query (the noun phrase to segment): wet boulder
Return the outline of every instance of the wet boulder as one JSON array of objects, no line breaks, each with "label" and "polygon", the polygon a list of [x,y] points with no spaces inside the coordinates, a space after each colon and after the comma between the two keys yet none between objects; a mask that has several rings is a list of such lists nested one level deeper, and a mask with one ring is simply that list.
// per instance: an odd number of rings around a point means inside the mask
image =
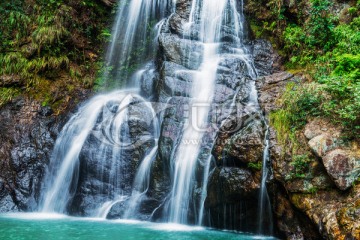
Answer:
[{"label": "wet boulder", "polygon": [[0,187],[0,201],[4,202],[0,206],[0,211],[18,211],[33,210],[37,208],[37,202],[40,197],[41,185],[56,137],[63,122],[64,115],[57,117],[51,115],[51,109],[44,107],[38,102],[29,100],[19,97],[2,107],[0,114],[0,130],[1,134],[0,139],[2,143],[0,147],[0,166],[1,170],[0,177],[2,183]]},{"label": "wet boulder", "polygon": [[261,39],[258,39],[254,40],[252,45],[253,50],[252,52],[254,60],[254,64],[257,70],[259,76],[265,76],[270,75],[277,71],[281,70],[281,61],[282,61],[280,57],[274,50],[270,42],[266,40]]},{"label": "wet boulder", "polygon": [[[132,96],[129,104],[122,109],[119,109],[120,103],[115,101],[109,103],[104,106],[96,124],[84,144],[80,153],[78,167],[75,171],[74,176],[72,181],[74,196],[69,206],[69,210],[71,214],[85,216],[93,216],[102,203],[115,200],[120,195],[131,195],[134,178],[137,170],[142,160],[155,143],[154,135],[156,130],[156,119],[150,105],[137,96]],[[112,124],[109,131],[104,130],[104,125]],[[127,115],[123,122],[119,122],[123,113]],[[114,129],[118,129],[118,133],[113,134]],[[117,128],[118,124],[122,125]]]},{"label": "wet boulder", "polygon": [[252,163],[261,162],[265,145],[265,136],[264,134],[266,129],[260,113],[256,112],[248,112],[244,111],[238,116],[234,118],[230,118],[224,122],[219,132],[216,140],[216,144],[213,149],[213,153],[216,159],[218,165],[231,166],[243,166]]},{"label": "wet boulder", "polygon": [[185,39],[181,39],[178,35],[164,33],[160,35],[159,40],[160,49],[163,53],[162,58],[167,61],[173,62],[183,66],[189,69],[195,70],[199,68],[202,61],[203,45],[199,42],[189,40]]},{"label": "wet boulder", "polygon": [[182,66],[173,62],[165,61],[162,66],[161,71],[161,78],[158,85],[158,89],[161,101],[162,99],[164,102],[166,97],[175,96],[189,97],[191,93],[192,89],[193,77],[196,72],[189,70]]}]

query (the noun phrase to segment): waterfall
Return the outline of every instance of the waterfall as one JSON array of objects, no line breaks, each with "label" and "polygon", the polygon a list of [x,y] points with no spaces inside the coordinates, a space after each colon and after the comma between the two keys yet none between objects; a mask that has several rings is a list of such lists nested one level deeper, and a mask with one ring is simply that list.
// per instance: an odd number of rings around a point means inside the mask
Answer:
[{"label": "waterfall", "polygon": [[[78,112],[67,122],[57,139],[43,185],[39,209],[44,212],[53,212],[66,213],[78,187],[79,167],[79,156],[87,140],[94,137],[98,142],[98,150],[90,153],[99,167],[94,174],[106,182],[98,190],[103,193],[101,197],[105,206],[123,199],[124,190],[122,186],[123,176],[123,154],[130,148],[135,148],[134,144],[141,144],[158,137],[158,126],[157,119],[150,103],[146,102],[143,98],[136,94],[140,92],[139,85],[139,80],[146,71],[142,69],[135,73],[132,82],[118,83],[128,79],[129,75],[127,71],[133,64],[140,65],[150,60],[156,49],[152,38],[158,33],[159,23],[174,6],[175,0],[134,0],[132,1],[120,1],[112,33],[112,37],[106,55],[106,70],[103,77],[109,85],[115,81],[115,85],[122,85],[126,89],[136,87],[129,90],[123,90],[101,95],[95,97],[79,108]],[[154,125],[150,126],[152,132],[138,143],[130,137],[129,118],[133,113],[129,113],[129,107],[135,104],[146,110],[149,115],[149,120],[154,121]],[[154,155],[154,150],[148,154]],[[150,158],[145,156],[145,161]],[[147,116],[139,116],[142,118]]]},{"label": "waterfall", "polygon": [[[71,191],[70,187],[78,162],[77,162],[79,154],[84,143],[91,130],[93,129],[99,114],[107,99],[100,98],[96,98],[91,101],[91,105],[84,106],[76,115],[75,114],[65,126],[57,140],[52,155],[50,164],[52,167],[47,175],[45,183],[45,191],[46,193],[42,205],[42,211],[47,212],[58,212],[62,213],[64,212],[70,197]],[[52,178],[55,174],[56,178]]]},{"label": "waterfall", "polygon": [[129,1],[125,0],[119,2],[118,10],[112,31],[110,44],[109,44],[105,58],[106,62],[106,67],[103,78],[108,88],[113,87],[139,87],[138,81],[128,81],[128,78],[134,73],[133,71],[137,69],[147,62],[153,59],[156,49],[156,44],[153,40],[156,35],[157,31],[152,31],[158,21],[162,20],[172,9],[175,4],[175,0],[133,0]]},{"label": "waterfall", "polygon": [[263,153],[262,170],[262,177],[261,182],[259,199],[258,208],[258,234],[263,234],[272,235],[273,233],[272,213],[269,196],[267,190],[266,183],[268,178],[269,172],[269,162],[270,158],[269,151],[270,146],[269,133],[269,127],[266,122],[265,143],[265,148]]},{"label": "waterfall", "polygon": [[[209,178],[214,157],[212,153],[218,131],[226,118],[236,110],[240,86],[233,84],[220,83],[219,76],[223,63],[230,59],[237,64],[235,81],[243,81],[249,97],[241,103],[260,112],[255,85],[257,74],[250,52],[245,43],[246,37],[244,26],[243,3],[236,0],[192,0],[187,18],[176,16],[184,22],[182,40],[187,44],[176,43],[173,52],[188,53],[187,64],[174,61],[180,69],[173,68],[172,74],[180,78],[184,78],[190,89],[188,94],[176,92],[170,87],[171,94],[160,95],[151,84],[160,88],[155,75],[165,74],[155,57],[162,33],[172,34],[168,27],[172,24],[169,17],[176,14],[176,2],[179,7],[183,2],[172,0],[125,0],[120,1],[105,59],[106,65],[103,77],[108,88],[116,86],[118,91],[98,95],[83,104],[65,125],[56,142],[45,178],[39,209],[44,212],[73,213],[74,208],[82,208],[75,214],[107,218],[112,213],[114,217],[119,218],[148,220],[149,216],[143,218],[142,207],[150,202],[153,216],[158,209],[164,218],[160,220],[174,223],[203,225]],[[163,101],[166,108],[172,97],[180,95],[188,100],[190,114],[182,119],[185,123],[179,127],[178,141],[167,147],[170,153],[168,159],[161,159],[161,134],[163,127],[163,116],[158,104]],[[151,192],[151,176],[154,164],[158,160],[162,161],[164,175],[169,175],[168,188],[161,200],[158,194]],[[269,203],[266,190],[267,168],[269,146],[267,130],[266,135],[266,147],[264,151],[262,179],[259,204],[259,222],[262,226],[265,213],[265,205]],[[231,90],[230,103],[217,99],[216,92],[220,86]],[[219,104],[224,111],[221,120],[212,122],[212,116]],[[192,43],[201,46],[200,60],[192,55]],[[146,83],[146,94],[142,86],[144,78],[154,78],[152,83]],[[259,225],[259,232],[263,233],[264,229]],[[156,98],[160,102],[148,102]],[[152,185],[162,185],[157,182]]]},{"label": "waterfall", "polygon": [[[195,185],[195,170],[205,132],[209,130],[203,127],[208,124],[209,114],[213,100],[218,65],[224,54],[231,54],[245,61],[248,67],[249,75],[255,78],[256,74],[251,61],[247,56],[247,50],[243,44],[244,33],[243,26],[242,10],[238,12],[236,0],[220,0],[216,1],[210,0],[193,0],[191,10],[189,22],[187,25],[188,36],[194,27],[198,27],[199,31],[199,39],[203,46],[203,60],[198,71],[195,73],[192,88],[190,106],[192,109],[189,122],[191,124],[184,127],[182,138],[180,143],[176,150],[175,158],[173,159],[174,165],[173,183],[169,208],[169,221],[177,223],[188,223],[188,213],[193,196],[193,192]],[[204,176],[202,190],[202,196],[200,201],[199,216],[199,222],[202,223],[202,218],[206,191],[209,166],[211,157],[209,151],[203,174]],[[230,35],[233,39],[232,48],[226,51],[221,51],[222,42],[222,38]],[[227,27],[233,28],[225,30],[223,29]],[[190,142],[195,144],[188,144]]]},{"label": "waterfall", "polygon": [[156,145],[151,151],[145,158],[139,168],[137,172],[133,186],[132,194],[129,200],[129,205],[123,216],[125,218],[132,218],[136,217],[138,210],[139,207],[141,203],[146,196],[145,194],[147,193],[149,186],[151,165],[156,156],[158,147]]},{"label": "waterfall", "polygon": [[[184,131],[182,139],[175,156],[175,161],[174,184],[172,190],[172,194],[170,206],[170,222],[187,223],[187,216],[191,195],[192,185],[195,167],[201,144],[200,143],[205,132],[198,127],[206,123],[210,106],[206,106],[198,109],[197,114],[193,113],[192,117],[196,119],[196,126],[187,127]],[[218,60],[215,56],[216,56],[217,45],[208,43],[204,47],[204,59],[206,59],[201,67],[202,70],[196,74],[193,89],[192,100],[192,104],[201,103],[208,103],[213,96],[214,90],[214,83]],[[186,144],[190,141],[200,142],[198,144]]]},{"label": "waterfall", "polygon": [[[113,194],[122,195],[122,172],[123,151],[130,150],[137,144],[142,144],[153,139],[157,132],[157,123],[155,114],[151,106],[143,99],[135,94],[124,91],[117,91],[112,93],[95,97],[86,104],[68,121],[57,140],[52,154],[49,171],[45,180],[43,201],[41,210],[44,212],[54,212],[65,213],[70,200],[73,196],[77,186],[79,168],[79,155],[87,139],[92,135],[99,143],[96,145],[98,149],[95,154],[96,163],[100,166],[96,174],[102,179],[112,186],[112,194],[103,197],[107,200],[111,199]],[[151,123],[149,122],[150,130],[154,133],[144,134],[141,139],[137,139],[130,136],[129,124],[130,118],[137,118],[136,113],[130,112],[130,108],[134,105],[145,110]]]}]

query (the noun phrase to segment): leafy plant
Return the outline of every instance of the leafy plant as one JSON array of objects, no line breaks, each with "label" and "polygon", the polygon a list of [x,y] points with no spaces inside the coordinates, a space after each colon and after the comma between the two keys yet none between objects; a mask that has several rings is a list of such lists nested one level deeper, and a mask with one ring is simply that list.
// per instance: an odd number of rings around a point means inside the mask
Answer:
[{"label": "leafy plant", "polygon": [[289,52],[292,55],[300,54],[304,47],[304,43],[306,38],[306,34],[302,28],[301,27],[294,24],[290,24],[292,25],[287,26],[285,30],[283,35],[285,43],[285,50]]},{"label": "leafy plant", "polygon": [[262,162],[258,162],[254,163],[250,162],[250,164],[249,162],[247,166],[250,170],[251,169],[258,171],[262,169]]},{"label": "leafy plant", "polygon": [[314,46],[322,48],[325,50],[329,50],[333,44],[333,32],[334,26],[333,22],[332,17],[329,13],[329,9],[332,3],[328,0],[311,0],[311,8],[309,14],[310,17],[308,22],[305,27],[306,31],[308,34],[306,42],[311,46]]},{"label": "leafy plant", "polygon": [[[51,106],[62,106],[61,101],[66,102],[66,96],[76,89],[93,87],[95,75],[98,69],[96,62],[99,50],[109,34],[105,27],[108,17],[107,7],[99,1],[91,0],[82,1],[78,0],[71,1],[65,0],[33,0],[31,7],[28,1],[16,0],[12,1],[1,1],[0,6],[0,49],[0,76],[9,76],[16,75],[20,80],[11,87],[11,92],[19,94],[27,95]],[[15,94],[7,94],[3,93],[2,105]]]},{"label": "leafy plant", "polygon": [[9,101],[10,101],[19,94],[19,90],[15,88],[0,88],[0,106],[1,106]]},{"label": "leafy plant", "polygon": [[309,169],[309,163],[311,162],[308,157],[307,155],[295,155],[294,157],[293,155],[292,162],[289,164],[292,165],[294,167],[293,174],[294,177],[297,178],[304,178]]}]

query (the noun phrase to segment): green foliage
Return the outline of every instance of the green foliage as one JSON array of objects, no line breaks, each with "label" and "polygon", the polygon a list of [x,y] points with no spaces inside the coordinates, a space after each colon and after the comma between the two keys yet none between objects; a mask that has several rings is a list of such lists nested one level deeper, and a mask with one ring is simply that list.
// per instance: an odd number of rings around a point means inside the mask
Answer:
[{"label": "green foliage", "polygon": [[308,157],[307,155],[295,155],[294,157],[293,155],[292,161],[289,165],[293,166],[293,170],[290,175],[291,175],[291,178],[305,178],[307,173],[309,170],[309,164],[311,161]]},{"label": "green foliage", "polygon": [[342,24],[337,26],[334,30],[334,36],[336,44],[334,49],[333,49],[332,53],[336,55],[341,54],[358,54],[360,51],[360,17],[358,17],[353,19],[353,21],[349,24]]},{"label": "green foliage", "polygon": [[[281,144],[285,145],[290,135],[301,129],[307,123],[307,119],[313,117],[326,117],[336,124],[342,124],[348,137],[357,137],[360,130],[360,82],[358,77],[354,79],[345,75],[340,76],[327,76],[317,83],[311,83],[300,85],[289,84],[285,92],[282,97],[280,103],[283,108],[270,114],[271,123],[278,132],[278,139]],[[349,73],[350,76],[357,76],[357,74]]]},{"label": "green foliage", "polygon": [[15,88],[0,88],[0,106],[4,104],[9,101],[10,101],[19,94],[19,90]]},{"label": "green foliage", "polygon": [[270,116],[270,124],[276,129],[277,133],[277,139],[279,143],[283,146],[285,146],[286,142],[288,139],[291,127],[291,117],[290,113],[283,109],[271,113]]},{"label": "green foliage", "polygon": [[321,113],[319,108],[322,102],[322,96],[319,91],[316,84],[311,84],[304,86],[297,84],[293,83],[289,83],[286,87],[285,91],[279,103],[283,108],[275,112],[271,113],[270,118],[271,123],[277,130],[281,136],[286,136],[291,129],[295,131],[302,128],[306,123],[308,117],[315,117],[320,115]]},{"label": "green foliage", "polygon": [[331,5],[331,2],[327,0],[312,0],[308,20],[301,25],[299,24],[289,23],[283,31],[283,35],[284,51],[288,54],[290,62],[290,66],[305,66],[316,59],[320,54],[333,48],[335,43],[335,18],[330,13],[329,9]]},{"label": "green foliage", "polygon": [[102,30],[100,35],[99,36],[100,40],[105,42],[109,42],[111,38],[111,33],[110,29],[106,28]]},{"label": "green foliage", "polygon": [[305,24],[305,28],[307,33],[306,43],[310,46],[318,47],[325,50],[329,50],[333,43],[333,34],[334,22],[331,15],[329,9],[332,3],[328,0],[312,0],[309,15],[310,16],[309,21]]},{"label": "green foliage", "polygon": [[254,163],[250,162],[251,163],[248,163],[247,167],[250,169],[252,169],[256,171],[258,171],[262,169],[262,162],[258,162]]},{"label": "green foliage", "polygon": [[[0,75],[7,76],[15,75],[22,80],[16,84],[17,93],[25,94],[38,99],[47,105],[54,105],[58,101],[64,101],[69,92],[80,87],[87,88],[92,88],[97,69],[96,60],[98,53],[109,34],[105,27],[106,22],[108,18],[107,7],[99,1],[91,0],[82,1],[78,0],[71,1],[67,0],[39,0],[29,1],[13,0],[12,2],[0,3],[0,65]],[[7,102],[2,100],[0,106]],[[11,100],[10,96],[3,99]],[[6,97],[14,94],[7,94]]]},{"label": "green foliage", "polygon": [[359,10],[355,7],[352,7],[348,8],[349,15],[350,14],[352,15],[357,14],[355,13]]},{"label": "green foliage", "polygon": [[312,194],[315,194],[320,190],[316,187],[311,187],[307,190]]},{"label": "green foliage", "polygon": [[333,72],[333,75],[338,76],[344,76],[346,75],[349,79],[351,81],[355,81],[359,79],[360,79],[360,54],[355,55],[349,54],[341,54],[343,55],[338,55],[336,58],[336,67]]},{"label": "green foliage", "polygon": [[98,68],[99,70],[97,74],[97,78],[95,79],[94,86],[94,90],[99,92],[111,89],[114,87],[113,85],[117,82],[111,79],[110,78],[110,74],[109,74],[112,70],[113,68],[110,66],[106,66],[104,62],[98,62]]},{"label": "green foliage", "polygon": [[[301,25],[293,24],[289,24],[285,29],[283,34],[284,44],[284,49],[290,58],[287,67],[304,68],[315,81],[312,83],[307,83],[297,86],[289,86],[285,92],[281,101],[282,109],[272,114],[272,121],[283,138],[287,139],[290,132],[294,133],[296,129],[301,129],[304,125],[309,117],[315,117],[319,116],[326,117],[333,121],[334,123],[343,125],[347,137],[356,138],[360,132],[360,27],[360,17],[354,17],[349,24],[344,24],[334,25],[335,22],[329,11],[330,3],[328,0],[313,0],[308,20]],[[284,144],[285,140],[281,139]]]},{"label": "green foliage", "polygon": [[353,133],[354,137],[360,129],[360,55],[342,54],[335,57],[335,67],[330,76],[325,76],[317,80],[322,84],[321,89],[322,89],[329,94],[328,100],[323,104],[322,109],[324,113],[338,123],[342,124],[349,133]]},{"label": "green foliage", "polygon": [[290,24],[292,25],[287,26],[284,32],[284,40],[286,44],[285,45],[284,49],[290,52],[291,51],[294,55],[296,54],[300,54],[303,49],[303,41],[304,43],[306,38],[306,34],[304,31],[301,27],[294,24]]}]

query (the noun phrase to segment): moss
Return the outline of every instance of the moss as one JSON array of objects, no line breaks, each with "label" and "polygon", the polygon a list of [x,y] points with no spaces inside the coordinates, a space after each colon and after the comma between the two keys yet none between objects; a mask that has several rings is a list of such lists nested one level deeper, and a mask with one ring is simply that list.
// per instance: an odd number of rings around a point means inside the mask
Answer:
[{"label": "moss", "polygon": [[290,135],[291,122],[290,122],[288,114],[290,114],[285,110],[282,109],[277,111],[270,114],[270,125],[274,127],[277,132],[277,140],[280,145],[285,146],[286,143],[288,139],[289,133]]}]

